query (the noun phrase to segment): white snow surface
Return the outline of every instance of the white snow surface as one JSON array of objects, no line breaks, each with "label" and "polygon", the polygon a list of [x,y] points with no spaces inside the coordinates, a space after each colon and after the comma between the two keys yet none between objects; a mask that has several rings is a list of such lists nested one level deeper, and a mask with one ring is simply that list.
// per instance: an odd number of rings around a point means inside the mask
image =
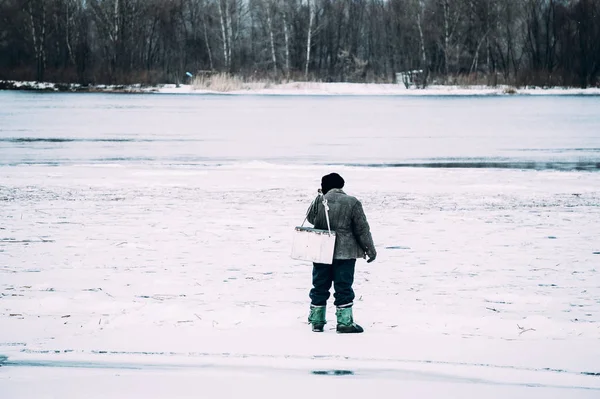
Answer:
[{"label": "white snow surface", "polygon": [[0,313],[0,388],[1,398],[125,398],[230,397],[297,398],[315,395],[445,398],[599,398],[600,392],[600,173],[480,169],[457,170],[437,169],[336,167],[346,180],[346,191],[363,201],[379,254],[375,263],[357,262],[355,319],[367,332],[357,335],[336,335],[334,309],[330,303],[325,333],[312,333],[307,323],[311,265],[289,258],[293,228],[300,223],[327,167],[274,165],[262,162],[200,168],[120,164],[4,167],[0,169]]}]

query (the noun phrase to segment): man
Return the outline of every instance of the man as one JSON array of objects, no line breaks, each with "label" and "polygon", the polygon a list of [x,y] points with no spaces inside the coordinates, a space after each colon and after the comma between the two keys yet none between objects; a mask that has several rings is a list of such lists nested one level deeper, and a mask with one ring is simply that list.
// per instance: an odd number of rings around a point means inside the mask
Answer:
[{"label": "man", "polygon": [[[312,277],[313,287],[310,292],[311,304],[309,319],[313,331],[322,332],[326,321],[325,314],[327,301],[330,296],[330,289],[333,282],[337,322],[336,332],[341,333],[360,333],[364,331],[362,327],[354,323],[352,309],[355,294],[352,288],[356,259],[368,257],[368,264],[376,259],[376,252],[368,223],[361,202],[354,197],[347,195],[342,189],[345,183],[343,178],[337,173],[332,173],[323,177],[321,183],[321,192],[327,201],[331,230],[336,232],[336,239],[333,264],[322,264],[314,263]],[[318,198],[313,203],[308,213],[307,220],[317,229],[327,230],[327,220],[322,199]]]}]

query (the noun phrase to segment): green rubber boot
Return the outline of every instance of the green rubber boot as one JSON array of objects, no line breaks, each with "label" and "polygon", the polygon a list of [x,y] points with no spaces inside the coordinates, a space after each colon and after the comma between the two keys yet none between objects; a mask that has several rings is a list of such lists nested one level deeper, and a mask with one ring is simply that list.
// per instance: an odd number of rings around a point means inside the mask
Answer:
[{"label": "green rubber boot", "polygon": [[361,333],[365,330],[353,321],[353,314],[351,305],[346,307],[338,307],[336,311],[337,321],[337,326],[336,331],[339,333]]},{"label": "green rubber boot", "polygon": [[310,313],[308,318],[308,322],[312,325],[312,332],[323,332],[326,321],[326,306],[317,306],[311,305],[310,309]]}]

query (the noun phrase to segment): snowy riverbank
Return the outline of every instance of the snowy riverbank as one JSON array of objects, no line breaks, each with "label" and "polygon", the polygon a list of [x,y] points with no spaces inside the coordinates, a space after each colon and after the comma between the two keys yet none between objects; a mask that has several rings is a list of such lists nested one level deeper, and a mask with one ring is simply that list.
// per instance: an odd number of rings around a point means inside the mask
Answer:
[{"label": "snowy riverbank", "polygon": [[195,89],[192,85],[182,85],[168,84],[152,86],[138,85],[107,85],[85,86],[74,84],[42,83],[34,82],[0,81],[0,89],[60,92],[97,92],[130,93],[194,94],[262,95],[312,95],[379,96],[474,96],[497,95],[545,95],[549,96],[566,95],[583,95],[600,96],[600,88],[546,88],[534,87],[516,88],[509,86],[490,87],[486,86],[455,86],[433,85],[425,89],[406,89],[404,85],[398,84],[348,83],[294,82],[279,84],[246,84],[244,89],[225,92]]}]

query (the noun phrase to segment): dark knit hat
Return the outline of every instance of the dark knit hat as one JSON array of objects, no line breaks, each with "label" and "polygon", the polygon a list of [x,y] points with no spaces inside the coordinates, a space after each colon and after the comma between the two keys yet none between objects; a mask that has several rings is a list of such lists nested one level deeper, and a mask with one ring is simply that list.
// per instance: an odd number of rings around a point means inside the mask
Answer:
[{"label": "dark knit hat", "polygon": [[331,173],[322,177],[321,186],[323,194],[325,194],[329,191],[334,188],[343,189],[345,181],[339,174],[335,173]]}]

